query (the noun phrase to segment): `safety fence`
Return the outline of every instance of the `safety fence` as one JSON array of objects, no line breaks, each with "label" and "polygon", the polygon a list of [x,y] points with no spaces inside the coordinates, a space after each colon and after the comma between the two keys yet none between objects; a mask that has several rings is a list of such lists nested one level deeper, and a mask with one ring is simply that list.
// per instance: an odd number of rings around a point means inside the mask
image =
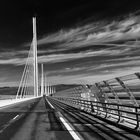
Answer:
[{"label": "safety fence", "polygon": [[55,93],[51,98],[55,100],[59,101],[72,106],[91,113],[97,116],[99,116],[106,119],[111,120],[117,124],[123,125],[127,127],[134,129],[132,130],[137,130],[139,129],[140,121],[140,73],[133,73],[135,74],[128,75],[107,80],[96,83],[92,85],[83,85],[73,88],[58,92]]},{"label": "safety fence", "polygon": [[128,128],[135,130],[139,132],[140,122],[140,107],[126,105],[122,105],[113,103],[103,103],[95,101],[91,101],[79,99],[70,98],[60,97],[48,97],[51,99],[56,101],[61,102],[67,105],[69,105],[71,106],[87,112],[88,113],[92,114],[110,121],[114,122],[119,125],[121,126],[121,125]]}]

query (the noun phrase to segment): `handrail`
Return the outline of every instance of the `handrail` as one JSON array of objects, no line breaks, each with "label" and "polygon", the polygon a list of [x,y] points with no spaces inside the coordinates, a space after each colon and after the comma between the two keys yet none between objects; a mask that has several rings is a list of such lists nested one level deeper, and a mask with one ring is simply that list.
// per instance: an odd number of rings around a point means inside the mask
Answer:
[{"label": "handrail", "polygon": [[[125,105],[112,103],[104,103],[97,101],[99,102],[85,100],[81,99],[70,98],[62,97],[50,97],[53,99],[64,103],[75,107],[79,109],[87,111],[89,113],[100,116],[106,119],[110,118],[109,117],[113,118],[116,123],[119,124],[125,124],[126,122],[134,127],[133,128],[133,129],[138,130],[139,126],[140,128],[139,122],[140,124],[140,107],[136,106]],[[128,125],[127,127],[129,127]]]}]

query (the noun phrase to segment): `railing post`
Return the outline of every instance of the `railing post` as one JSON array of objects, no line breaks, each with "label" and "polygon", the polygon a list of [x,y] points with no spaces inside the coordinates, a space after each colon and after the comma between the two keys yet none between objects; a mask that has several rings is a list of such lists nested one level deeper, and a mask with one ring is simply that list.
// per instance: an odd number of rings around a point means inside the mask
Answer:
[{"label": "railing post", "polygon": [[100,103],[97,103],[97,114],[95,115],[99,115],[100,113],[100,105],[99,107]]},{"label": "railing post", "polygon": [[136,119],[137,123],[135,129],[138,129],[139,127],[139,118],[138,109],[139,108],[135,107]]},{"label": "railing post", "polygon": [[117,123],[119,123],[121,118],[120,108],[118,104],[117,105],[118,117],[119,117]]},{"label": "railing post", "polygon": [[96,104],[97,111],[96,115],[98,115],[98,107],[99,109],[98,105],[98,101]]},{"label": "railing post", "polygon": [[107,113],[108,115],[106,104],[105,102],[104,108],[105,114],[105,118],[107,118]]},{"label": "railing post", "polygon": [[86,107],[86,101],[84,99],[84,110]]},{"label": "railing post", "polygon": [[91,112],[95,112],[94,109],[94,107],[92,101],[90,102],[91,106]]}]

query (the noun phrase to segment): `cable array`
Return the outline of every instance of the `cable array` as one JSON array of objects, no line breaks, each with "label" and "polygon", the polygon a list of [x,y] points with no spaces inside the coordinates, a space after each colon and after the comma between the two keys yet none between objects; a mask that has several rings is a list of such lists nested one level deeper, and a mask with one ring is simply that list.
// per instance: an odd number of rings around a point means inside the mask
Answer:
[{"label": "cable array", "polygon": [[34,67],[33,63],[34,59],[33,54],[33,43],[31,43],[30,49],[28,55],[28,56],[26,60],[25,66],[23,72],[20,82],[16,96],[16,99],[21,98],[30,97],[35,96],[34,93],[34,76],[33,71],[34,73]]}]

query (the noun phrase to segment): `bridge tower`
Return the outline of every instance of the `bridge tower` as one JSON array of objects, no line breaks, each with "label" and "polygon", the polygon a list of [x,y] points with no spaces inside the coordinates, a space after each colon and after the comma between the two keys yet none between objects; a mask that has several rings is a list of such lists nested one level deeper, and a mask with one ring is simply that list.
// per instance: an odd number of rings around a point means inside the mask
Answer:
[{"label": "bridge tower", "polygon": [[37,52],[37,36],[36,21],[36,17],[33,17],[33,50],[34,64],[34,96],[38,96],[38,67]]},{"label": "bridge tower", "polygon": [[39,96],[38,81],[38,68],[37,51],[37,38],[36,21],[36,17],[33,17],[32,22],[33,20],[33,34],[32,43],[31,43],[27,58],[23,72],[19,85],[18,90],[16,95],[16,99],[23,98],[27,97],[27,98],[32,96],[37,97]]}]

